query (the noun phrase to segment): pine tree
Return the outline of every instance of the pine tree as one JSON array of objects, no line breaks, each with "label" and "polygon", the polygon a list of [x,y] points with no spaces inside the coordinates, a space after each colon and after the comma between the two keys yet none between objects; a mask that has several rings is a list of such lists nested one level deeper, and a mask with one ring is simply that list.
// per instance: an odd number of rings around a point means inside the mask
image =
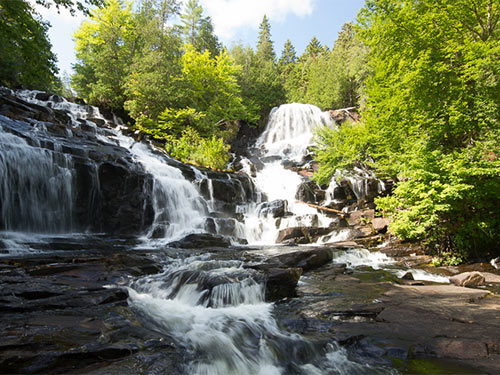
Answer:
[{"label": "pine tree", "polygon": [[257,58],[261,59],[264,61],[273,61],[274,63],[276,57],[273,46],[273,43],[271,39],[271,34],[270,30],[271,28],[270,24],[266,15],[264,15],[263,19],[259,27],[260,31],[259,32],[259,37],[257,45],[257,53],[256,51]]},{"label": "pine tree", "polygon": [[291,39],[288,39],[285,44],[282,53],[281,57],[279,61],[279,65],[282,69],[283,68],[287,66],[296,62],[297,58],[295,49],[290,40]]},{"label": "pine tree", "polygon": [[306,48],[306,49],[303,56],[306,58],[313,58],[313,59],[320,55],[323,49],[322,48],[321,44],[318,39],[314,36]]},{"label": "pine tree", "polygon": [[218,55],[221,49],[221,45],[217,37],[214,33],[213,25],[210,17],[203,17],[203,9],[198,0],[189,0],[186,5],[185,11],[181,15],[181,20],[183,24],[182,30],[184,37],[184,41],[189,44],[193,45],[196,50],[200,52],[207,50],[214,56]]}]

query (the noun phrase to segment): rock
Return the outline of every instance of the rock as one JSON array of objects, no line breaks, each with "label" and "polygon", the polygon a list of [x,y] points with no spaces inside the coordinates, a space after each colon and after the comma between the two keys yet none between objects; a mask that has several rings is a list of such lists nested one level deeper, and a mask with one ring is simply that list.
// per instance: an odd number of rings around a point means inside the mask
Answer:
[{"label": "rock", "polygon": [[379,233],[383,233],[382,234],[387,232],[388,226],[390,224],[390,220],[386,218],[374,218],[372,221],[372,225],[375,232]]},{"label": "rock", "polygon": [[274,301],[286,298],[296,297],[296,287],[302,272],[301,268],[272,268],[266,271],[266,301]]},{"label": "rock", "polygon": [[318,239],[319,237],[328,234],[333,230],[331,228],[315,227],[290,227],[279,231],[277,243],[296,244],[304,244],[311,243]]},{"label": "rock", "polygon": [[413,274],[409,271],[405,273],[401,278],[401,279],[406,280],[414,280]]},{"label": "rock", "polygon": [[479,286],[484,285],[485,281],[485,277],[481,273],[477,272],[466,272],[450,277],[449,279],[451,283],[458,286],[467,287],[475,287]]},{"label": "rock", "polygon": [[185,248],[194,249],[212,247],[219,247],[226,248],[230,246],[230,241],[222,236],[208,233],[194,233],[196,234],[191,234],[178,241],[176,241],[169,243],[169,247],[180,248]]},{"label": "rock", "polygon": [[317,204],[324,199],[324,191],[323,194],[319,194],[320,189],[318,185],[312,181],[307,181],[299,185],[295,198],[298,200],[303,202]]},{"label": "rock", "polygon": [[318,268],[332,261],[333,257],[332,249],[328,248],[319,248],[310,250],[298,251],[292,252],[279,255],[270,259],[271,262],[276,261],[283,265],[287,267],[293,267],[295,268],[300,267],[305,272],[313,269]]},{"label": "rock", "polygon": [[349,217],[347,219],[349,225],[354,226],[362,226],[373,222],[374,218],[375,212],[372,208],[367,210],[362,210],[354,211],[349,213]]},{"label": "rock", "polygon": [[272,216],[273,218],[284,217],[288,209],[288,200],[278,199],[276,200],[262,203],[259,209],[259,216]]}]

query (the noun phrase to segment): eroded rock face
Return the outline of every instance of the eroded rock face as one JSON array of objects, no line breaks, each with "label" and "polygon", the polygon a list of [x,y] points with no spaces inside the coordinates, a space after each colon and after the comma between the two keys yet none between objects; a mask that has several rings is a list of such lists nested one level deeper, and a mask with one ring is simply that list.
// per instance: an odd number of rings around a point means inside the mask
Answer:
[{"label": "eroded rock face", "polygon": [[172,242],[168,245],[173,247],[189,249],[193,249],[213,247],[229,247],[230,243],[225,237],[218,235],[207,233],[194,233],[196,234],[191,234],[178,241]]},{"label": "eroded rock face", "polygon": [[[0,96],[0,116],[0,126],[4,136],[9,133],[19,138],[18,149],[28,155],[31,168],[47,174],[44,178],[49,181],[54,180],[53,185],[39,186],[32,170],[23,174],[24,167],[15,150],[4,154],[5,162],[0,168],[11,170],[21,170],[13,180],[4,181],[10,190],[19,190],[15,184],[26,186],[37,184],[37,188],[44,191],[38,192],[33,189],[19,195],[18,200],[28,200],[40,205],[40,211],[61,210],[64,214],[64,220],[72,222],[55,225],[52,231],[85,231],[132,235],[144,233],[152,223],[154,214],[152,207],[152,178],[139,163],[133,160],[128,150],[98,137],[96,128],[92,126],[88,129],[72,127],[69,116],[63,111],[31,104],[12,96],[8,92]],[[56,194],[52,189],[64,189],[65,195],[60,194],[58,200],[41,202],[44,197]],[[0,229],[15,230],[27,230],[23,227],[14,227],[0,218]],[[38,223],[32,220],[30,230],[41,230],[46,229],[43,222]],[[20,226],[27,221],[22,219],[25,213],[20,208],[16,214],[20,219]],[[32,211],[33,206],[26,209],[26,216]],[[102,129],[101,135],[111,130]],[[46,98],[39,92],[41,100]]]},{"label": "eroded rock face", "polygon": [[259,216],[271,216],[274,218],[284,217],[287,212],[288,208],[288,204],[287,200],[280,199],[274,200],[270,202],[265,202],[260,205],[259,210]]}]

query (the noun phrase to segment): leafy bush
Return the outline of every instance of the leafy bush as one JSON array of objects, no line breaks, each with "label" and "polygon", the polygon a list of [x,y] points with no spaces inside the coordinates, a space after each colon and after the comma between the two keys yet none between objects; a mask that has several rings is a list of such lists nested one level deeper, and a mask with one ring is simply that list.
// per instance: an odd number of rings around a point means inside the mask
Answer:
[{"label": "leafy bush", "polygon": [[195,129],[189,127],[182,131],[180,138],[172,138],[170,142],[166,144],[166,149],[172,157],[179,159],[179,160],[214,169],[225,169],[231,157],[228,151],[230,147],[224,143],[223,139],[213,136],[210,138],[202,138]]}]

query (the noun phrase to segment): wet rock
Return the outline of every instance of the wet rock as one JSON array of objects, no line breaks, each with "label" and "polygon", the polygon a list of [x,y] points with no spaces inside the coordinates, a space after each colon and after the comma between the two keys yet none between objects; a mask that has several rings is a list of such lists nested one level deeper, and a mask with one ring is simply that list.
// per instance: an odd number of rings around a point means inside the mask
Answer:
[{"label": "wet rock", "polygon": [[302,272],[301,268],[271,268],[266,271],[266,301],[274,301],[286,298],[296,297],[296,287]]},{"label": "wet rock", "polygon": [[310,250],[296,251],[287,253],[271,258],[269,262],[276,262],[286,267],[301,268],[305,272],[318,268],[332,261],[333,257],[333,251],[329,248],[319,248]]},{"label": "wet rock", "polygon": [[485,281],[485,277],[479,272],[466,272],[450,277],[450,282],[455,285],[465,287],[475,287],[479,286],[484,285]]},{"label": "wet rock", "polygon": [[226,248],[230,246],[230,241],[222,236],[208,233],[191,234],[178,241],[172,242],[168,245],[171,247],[178,248],[186,248],[193,249],[213,247],[219,247]]},{"label": "wet rock", "polygon": [[401,279],[406,280],[414,280],[413,274],[409,271],[405,273],[401,278]]},{"label": "wet rock", "polygon": [[300,184],[297,191],[295,198],[298,200],[303,202],[317,204],[323,200],[324,200],[324,192],[320,192],[320,188],[317,184],[312,181],[308,181]]},{"label": "wet rock", "polygon": [[288,204],[287,200],[280,199],[269,202],[263,202],[259,208],[259,216],[271,216],[274,218],[284,217],[288,209]]},{"label": "wet rock", "polygon": [[373,222],[374,218],[375,211],[372,209],[368,209],[370,210],[360,210],[352,212],[350,212],[348,217],[347,220],[350,226],[362,226]]},{"label": "wet rock", "polygon": [[290,227],[279,231],[277,243],[294,244],[306,244],[314,242],[321,236],[325,235],[331,232],[333,230],[330,228],[314,227]]}]

